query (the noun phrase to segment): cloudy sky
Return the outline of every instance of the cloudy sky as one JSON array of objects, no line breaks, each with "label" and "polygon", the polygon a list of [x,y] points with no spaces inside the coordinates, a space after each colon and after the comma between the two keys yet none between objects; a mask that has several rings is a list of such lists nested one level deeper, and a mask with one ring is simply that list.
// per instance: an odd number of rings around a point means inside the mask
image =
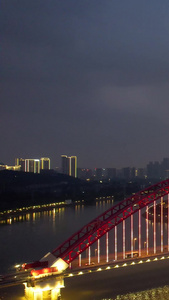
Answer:
[{"label": "cloudy sky", "polygon": [[143,167],[150,161],[161,160],[165,157],[169,157],[169,0],[163,0],[33,0],[1,0],[0,9],[1,63],[0,70],[1,74],[0,87],[0,161],[9,164],[14,164],[15,157],[29,158],[50,157],[53,168],[60,165],[60,154],[78,155],[79,167],[125,167],[130,166]]}]

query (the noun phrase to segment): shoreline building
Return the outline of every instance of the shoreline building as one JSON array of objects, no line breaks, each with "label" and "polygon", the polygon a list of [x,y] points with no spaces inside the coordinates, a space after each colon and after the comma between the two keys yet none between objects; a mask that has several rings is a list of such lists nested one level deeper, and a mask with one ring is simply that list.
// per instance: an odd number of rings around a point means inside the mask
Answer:
[{"label": "shoreline building", "polygon": [[62,172],[62,173],[76,178],[77,176],[77,156],[72,156],[68,157],[67,155],[61,155]]}]

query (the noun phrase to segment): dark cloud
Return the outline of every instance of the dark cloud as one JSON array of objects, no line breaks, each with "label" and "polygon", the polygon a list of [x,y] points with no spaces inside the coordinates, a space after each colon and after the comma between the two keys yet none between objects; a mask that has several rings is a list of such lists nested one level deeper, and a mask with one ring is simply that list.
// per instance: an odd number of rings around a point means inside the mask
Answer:
[{"label": "dark cloud", "polygon": [[1,160],[7,163],[13,163],[16,156],[29,157],[45,155],[51,157],[53,167],[60,164],[60,154],[65,153],[79,156],[79,165],[89,167],[100,166],[104,167],[113,166],[117,167],[130,165],[143,166],[150,160],[160,160],[165,156],[169,157],[169,144],[167,136],[168,127],[169,91],[169,29],[168,25],[169,13],[169,4],[167,0],[137,1],[133,0],[123,1],[95,0],[91,1],[68,0],[62,1],[56,0],[31,0],[27,1],[17,0],[2,0],[0,16],[0,31],[2,46],[1,74],[1,108],[0,112],[1,122],[0,134],[4,145],[1,154]]}]

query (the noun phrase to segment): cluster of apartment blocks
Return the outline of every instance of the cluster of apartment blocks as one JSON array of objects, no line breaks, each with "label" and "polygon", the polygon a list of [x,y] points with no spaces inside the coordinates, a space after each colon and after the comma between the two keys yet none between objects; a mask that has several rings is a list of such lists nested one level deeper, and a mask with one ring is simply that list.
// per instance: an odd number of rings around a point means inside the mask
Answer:
[{"label": "cluster of apartment blocks", "polygon": [[[50,158],[44,157],[43,158],[37,159],[30,159],[16,158],[15,161],[15,166],[11,166],[0,164],[0,170],[4,170],[4,169],[17,171],[30,172],[35,173],[39,173],[43,170],[50,170]],[[64,174],[75,177],[77,177],[77,158],[76,156],[72,156],[62,155],[61,158],[61,162],[62,166],[60,171]]]},{"label": "cluster of apartment blocks", "polygon": [[26,172],[40,173],[41,170],[50,170],[50,159],[45,157],[38,159],[30,159],[16,158],[15,160],[15,164],[16,166],[20,166],[20,170]]},{"label": "cluster of apartment blocks", "polygon": [[97,168],[93,170],[91,169],[82,169],[78,168],[78,178],[89,180],[95,179],[100,181],[106,179],[104,180],[109,180],[119,178],[117,179],[132,180],[137,178],[144,179],[149,178],[160,179],[164,179],[169,178],[169,158],[163,158],[162,162],[154,161],[156,162],[149,162],[145,168],[126,167],[124,168],[119,169],[113,168]]},{"label": "cluster of apartment blocks", "polygon": [[136,178],[146,178],[146,170],[142,168],[137,169],[135,168],[126,167],[126,168],[119,169],[113,168],[96,168],[92,170],[93,169],[82,169],[78,168],[78,178],[85,179],[88,181],[91,180],[95,180],[99,181],[106,180],[117,179],[115,178],[129,180]]},{"label": "cluster of apartment blocks", "polygon": [[[155,178],[164,179],[169,178],[169,158],[164,158],[161,163],[157,161],[153,162],[149,162],[145,168],[141,168],[129,167],[119,169],[113,168],[97,168],[93,169],[81,168],[77,168],[77,156],[73,156],[61,155],[61,168],[58,172],[71,176],[76,177],[87,180],[107,180],[119,178],[129,180],[136,178]],[[31,159],[15,158],[15,166],[11,166],[5,165],[0,164],[0,170],[6,169],[11,170],[28,172],[39,173],[43,170],[50,170],[50,158],[45,157],[38,159]]]},{"label": "cluster of apartment blocks", "polygon": [[5,170],[3,169],[9,170],[20,171],[27,172],[40,173],[41,170],[50,170],[50,159],[45,157],[38,159],[30,159],[16,158],[15,160],[15,164],[14,166],[4,165],[1,164],[0,166],[0,170]]},{"label": "cluster of apartment blocks", "polygon": [[61,162],[62,160],[61,165],[62,165],[61,168],[61,172],[64,174],[75,177],[76,179],[77,175],[77,156],[73,156],[61,155]]}]

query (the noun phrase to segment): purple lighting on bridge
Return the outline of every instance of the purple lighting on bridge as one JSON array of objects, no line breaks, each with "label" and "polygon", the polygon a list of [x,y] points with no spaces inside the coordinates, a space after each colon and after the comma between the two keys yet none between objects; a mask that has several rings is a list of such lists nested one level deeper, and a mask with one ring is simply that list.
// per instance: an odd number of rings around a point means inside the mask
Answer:
[{"label": "purple lighting on bridge", "polygon": [[79,256],[79,267],[81,267],[81,253]]},{"label": "purple lighting on bridge", "polygon": [[149,214],[148,210],[148,206],[146,206],[146,244],[147,256],[149,253],[149,217],[148,212]]},{"label": "purple lighting on bridge", "polygon": [[133,215],[131,215],[131,257],[133,257]]},{"label": "purple lighting on bridge", "polygon": [[123,259],[125,259],[125,220],[123,220]]},{"label": "purple lighting on bridge", "polygon": [[161,197],[161,252],[163,252],[163,197]]},{"label": "purple lighting on bridge", "polygon": [[117,260],[117,226],[115,226],[115,260]]},{"label": "purple lighting on bridge", "polygon": [[141,209],[139,209],[139,258],[141,255]]},{"label": "purple lighting on bridge", "polygon": [[168,252],[169,250],[169,193],[168,196],[168,227],[167,225],[168,231]]},{"label": "purple lighting on bridge", "polygon": [[156,254],[156,201],[154,201],[154,254]]},{"label": "purple lighting on bridge", "polygon": [[97,249],[98,255],[98,263],[100,263],[100,240],[98,238],[98,251]]},{"label": "purple lighting on bridge", "polygon": [[109,262],[109,236],[107,231],[106,236],[106,262]]}]

